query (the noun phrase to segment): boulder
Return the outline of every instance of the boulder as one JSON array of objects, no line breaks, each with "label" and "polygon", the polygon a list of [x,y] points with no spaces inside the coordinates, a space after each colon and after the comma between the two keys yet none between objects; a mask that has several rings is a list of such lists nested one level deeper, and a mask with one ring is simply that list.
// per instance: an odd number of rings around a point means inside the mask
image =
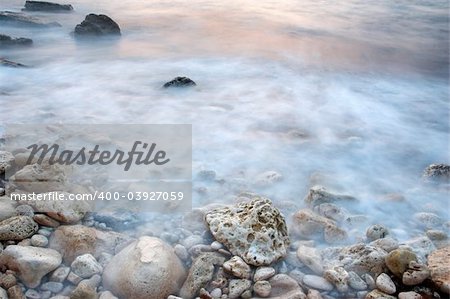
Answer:
[{"label": "boulder", "polygon": [[119,298],[148,299],[165,299],[171,294],[177,293],[186,277],[185,270],[181,262],[175,254],[173,248],[157,238],[149,237],[141,237],[114,256],[105,269],[103,273],[103,285],[105,289],[110,291]]},{"label": "boulder", "polygon": [[29,16],[25,14],[21,13],[6,11],[0,11],[0,24],[23,27],[43,28],[56,27],[61,27],[60,23],[54,22],[46,23],[34,17]]},{"label": "boulder", "polygon": [[64,225],[57,228],[52,235],[50,239],[49,247],[59,251],[62,255],[65,262],[69,264],[73,262],[76,257],[87,253],[92,254],[95,258],[99,258],[102,253],[106,253],[115,254],[116,248],[123,248],[124,245],[132,241],[131,238],[120,233],[114,232],[107,232],[88,227],[81,225]]},{"label": "boulder", "polygon": [[68,11],[72,11],[73,9],[72,5],[68,4],[60,4],[51,2],[39,1],[26,1],[24,11],[40,11],[55,12],[64,11],[62,12]]},{"label": "boulder", "polygon": [[2,34],[0,34],[0,48],[5,48],[19,46],[31,46],[33,42],[31,39],[27,38],[14,38],[10,36]]},{"label": "boulder", "polygon": [[56,251],[52,249],[27,246],[10,245],[4,250],[0,256],[0,267],[5,267],[11,270],[15,271],[20,280],[29,288],[34,288],[38,286],[43,276],[44,276],[58,267],[62,261],[61,255]]},{"label": "boulder", "polygon": [[194,81],[187,77],[175,77],[175,78],[167,82],[163,85],[164,88],[177,87],[186,87],[195,86],[196,84]]},{"label": "boulder", "polygon": [[215,209],[206,214],[205,220],[212,234],[216,240],[223,244],[235,255],[239,256],[248,264],[256,266],[268,265],[284,257],[287,253],[290,242],[284,217],[277,208],[273,207],[272,203],[269,199],[261,197],[255,197],[249,202],[244,202],[240,203],[235,206]]},{"label": "boulder", "polygon": [[0,222],[0,241],[14,240],[17,241],[25,239],[30,237],[38,231],[39,227],[34,221],[31,217],[25,216],[14,216],[16,217],[9,218]]},{"label": "boulder", "polygon": [[105,15],[89,14],[84,18],[86,19],[76,26],[74,32],[75,37],[98,37],[108,35],[122,35],[118,24],[109,17]]}]

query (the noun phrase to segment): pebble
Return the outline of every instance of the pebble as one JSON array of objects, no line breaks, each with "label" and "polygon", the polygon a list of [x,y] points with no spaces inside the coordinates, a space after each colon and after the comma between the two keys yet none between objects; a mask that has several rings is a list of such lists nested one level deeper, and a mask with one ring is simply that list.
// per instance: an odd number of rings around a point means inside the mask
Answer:
[{"label": "pebble", "polygon": [[392,251],[386,256],[385,261],[386,265],[391,272],[397,277],[401,278],[403,274],[406,270],[408,266],[411,261],[417,261],[416,254],[410,250],[405,248],[399,248]]},{"label": "pebble", "polygon": [[413,218],[419,223],[423,226],[429,229],[432,228],[442,225],[443,221],[439,216],[433,213],[425,212],[421,212],[413,215]]},{"label": "pebble", "polygon": [[197,235],[192,235],[184,239],[181,243],[185,248],[189,250],[189,249],[195,245],[202,244],[203,244],[203,239],[201,236]]},{"label": "pebble", "polygon": [[82,278],[74,273],[72,272],[71,271],[67,277],[67,280],[73,284],[74,285],[78,285],[78,283],[82,281]]},{"label": "pebble", "polygon": [[42,228],[38,230],[37,233],[44,236],[49,237],[51,236],[52,232],[53,231],[49,228]]},{"label": "pebble", "polygon": [[368,289],[367,288],[367,283],[356,273],[352,271],[348,272],[349,276],[348,280],[348,284],[352,289],[360,291]]},{"label": "pebble", "polygon": [[398,299],[422,299],[422,296],[419,294],[413,291],[408,291],[410,292],[400,292],[398,295]]},{"label": "pebble", "polygon": [[24,295],[22,289],[19,285],[15,285],[7,290],[8,295],[9,299],[20,299],[24,298]]},{"label": "pebble", "polygon": [[49,280],[55,282],[61,282],[62,284],[69,274],[70,270],[70,267],[62,266],[60,266],[60,267],[53,271],[53,272],[50,276]]},{"label": "pebble", "polygon": [[335,267],[334,269],[330,269],[325,271],[324,274],[324,278],[333,283],[338,291],[342,293],[346,293],[348,290],[348,283],[349,275],[347,271],[342,267]]},{"label": "pebble", "polygon": [[105,291],[101,292],[99,298],[97,299],[118,299],[117,297],[113,295],[110,291]]},{"label": "pebble", "polygon": [[[42,297],[40,293],[34,289],[28,289],[25,293],[25,297],[28,299],[42,299]],[[4,299],[1,296],[0,294],[0,298]]]},{"label": "pebble", "polygon": [[0,287],[1,287],[7,290],[8,289],[13,286],[17,284],[17,282],[16,277],[12,274],[0,274]]},{"label": "pebble", "polygon": [[59,222],[55,220],[44,214],[36,214],[33,216],[33,220],[40,225],[54,228],[58,227],[60,224]]},{"label": "pebble", "polygon": [[366,273],[362,275],[362,277],[366,283],[367,285],[369,290],[372,290],[376,288],[376,284],[374,279],[370,274]]},{"label": "pebble", "polygon": [[322,277],[315,275],[305,275],[303,278],[303,283],[309,287],[315,289],[327,291],[330,291],[334,289],[333,284],[332,284],[328,281]]},{"label": "pebble", "polygon": [[313,289],[309,289],[307,295],[307,299],[322,299],[322,297],[319,291]]},{"label": "pebble", "polygon": [[47,237],[43,235],[37,234],[36,234],[31,237],[31,245],[38,247],[45,247],[47,246],[49,241]]},{"label": "pebble", "polygon": [[253,290],[255,293],[257,295],[264,298],[269,296],[271,291],[271,286],[269,282],[270,281],[262,280],[258,280],[260,281],[256,281],[253,287]]},{"label": "pebble", "polygon": [[420,264],[412,260],[409,264],[408,268],[403,274],[402,280],[403,284],[410,286],[415,285],[421,284],[424,280],[430,277],[430,272],[427,266],[422,264]]},{"label": "pebble", "polygon": [[251,287],[251,281],[246,279],[231,279],[229,283],[229,291],[228,298],[231,299],[235,299],[240,297],[242,293]]},{"label": "pebble", "polygon": [[34,215],[34,211],[32,207],[28,205],[20,205],[16,207],[15,211],[17,216],[27,216],[32,218]]},{"label": "pebble", "polygon": [[222,290],[220,288],[217,288],[213,289],[210,293],[211,297],[214,297],[212,298],[217,299],[221,298],[222,294]]},{"label": "pebble", "polygon": [[390,294],[394,294],[396,291],[396,287],[391,278],[385,273],[381,273],[377,278],[376,281],[376,285],[379,290],[385,293]]},{"label": "pebble", "polygon": [[245,263],[243,259],[238,256],[233,256],[230,260],[226,261],[223,265],[224,270],[229,273],[230,273],[236,277],[244,279],[249,279],[251,275],[251,269],[249,265]]},{"label": "pebble", "polygon": [[322,275],[324,269],[322,259],[317,249],[316,249],[312,247],[304,246],[300,245],[297,251],[297,256],[302,263],[312,270],[315,274],[320,275]]},{"label": "pebble", "polygon": [[376,224],[369,227],[366,232],[366,236],[369,241],[373,241],[378,239],[385,238],[389,233],[388,229],[384,226],[379,224]]},{"label": "pebble", "polygon": [[82,278],[90,278],[92,275],[102,273],[103,269],[102,267],[91,254],[85,254],[80,256],[79,256],[72,262],[71,267],[73,273],[81,277]]},{"label": "pebble", "polygon": [[365,297],[365,299],[396,299],[396,297],[392,296],[375,289],[375,290],[372,291],[368,293]]},{"label": "pebble", "polygon": [[445,240],[449,237],[447,235],[444,231],[438,230],[427,230],[426,234],[428,238],[434,241],[438,241]]},{"label": "pebble", "polygon": [[223,248],[223,246],[220,242],[216,241],[213,241],[210,246],[212,246],[210,247],[214,250],[218,250],[222,248]]},{"label": "pebble", "polygon": [[253,280],[256,282],[259,281],[268,279],[275,275],[275,269],[272,267],[258,267],[255,272]]},{"label": "pebble", "polygon": [[174,247],[174,251],[177,256],[183,261],[187,261],[189,258],[189,254],[185,246],[184,246],[180,244],[176,244]]},{"label": "pebble", "polygon": [[57,293],[61,292],[63,288],[63,284],[59,282],[46,282],[40,286],[40,289],[44,291],[50,291],[53,293]]}]

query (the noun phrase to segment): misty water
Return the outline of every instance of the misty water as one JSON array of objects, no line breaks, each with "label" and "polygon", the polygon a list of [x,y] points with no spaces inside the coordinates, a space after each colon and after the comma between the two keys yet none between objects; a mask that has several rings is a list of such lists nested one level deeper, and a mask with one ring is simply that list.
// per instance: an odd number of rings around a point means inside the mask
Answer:
[{"label": "misty water", "polygon": [[[0,73],[1,126],[10,123],[125,124],[193,124],[193,178],[201,170],[215,170],[220,183],[194,180],[193,206],[201,206],[212,202],[230,203],[239,191],[251,191],[268,196],[277,203],[292,201],[301,207],[309,188],[317,184],[337,192],[354,196],[361,200],[361,210],[370,217],[369,223],[382,223],[397,230],[397,237],[403,239],[415,234],[408,219],[414,212],[431,211],[448,220],[449,216],[448,188],[427,187],[421,180],[423,170],[431,163],[449,163],[449,30],[448,1],[401,0],[397,1],[293,1],[201,1],[73,0],[74,13],[31,13],[37,17],[61,23],[59,28],[35,29],[1,26],[1,32],[12,36],[33,38],[33,48],[0,51],[0,57],[34,66],[29,69],[1,68]],[[69,32],[90,12],[107,14],[120,25],[123,34],[118,40],[76,42]],[[197,83],[197,87],[181,90],[162,89],[162,84],[176,76],[188,76]],[[256,183],[260,173],[276,171],[283,179],[267,186]],[[20,11],[25,1],[1,0],[0,10]],[[385,200],[393,194],[405,197],[403,202]],[[206,187],[206,194],[195,190]]]}]

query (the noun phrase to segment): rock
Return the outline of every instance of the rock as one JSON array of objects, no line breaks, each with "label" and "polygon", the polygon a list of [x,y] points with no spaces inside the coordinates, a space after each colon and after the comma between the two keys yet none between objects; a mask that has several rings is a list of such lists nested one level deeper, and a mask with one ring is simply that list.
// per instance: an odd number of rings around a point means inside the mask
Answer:
[{"label": "rock", "polygon": [[385,238],[389,233],[388,229],[382,225],[378,224],[376,224],[369,227],[366,232],[366,236],[369,241],[373,241],[378,239]]},{"label": "rock", "polygon": [[384,238],[378,239],[374,241],[372,241],[369,245],[371,246],[378,247],[384,250],[389,253],[390,252],[398,248],[400,246],[399,245],[398,241],[390,237],[386,237]]},{"label": "rock", "polygon": [[41,294],[37,291],[33,289],[29,289],[24,293],[26,294],[24,294],[27,299],[40,299],[42,298]]},{"label": "rock", "polygon": [[328,244],[340,243],[344,242],[348,237],[347,232],[344,230],[334,225],[327,225],[324,230],[324,239]]},{"label": "rock", "polygon": [[293,218],[292,229],[292,233],[301,237],[305,238],[309,238],[316,235],[320,235],[324,233],[326,227],[336,226],[335,222],[325,217],[319,215],[308,209],[302,209],[294,214]]},{"label": "rock", "polygon": [[8,289],[12,287],[17,284],[17,282],[16,277],[12,274],[1,274],[0,277],[0,287],[5,288],[3,289]]},{"label": "rock", "polygon": [[[76,223],[80,221],[85,215],[85,214],[91,210],[91,207],[88,202],[84,201],[67,201],[48,200],[44,201],[35,201],[29,202],[36,212],[45,213],[53,219],[66,224]],[[42,194],[43,197],[48,193],[50,197],[51,192]],[[67,196],[68,196],[68,193],[63,193]]]},{"label": "rock", "polygon": [[[6,172],[11,168],[13,164],[15,159],[11,152],[4,151],[0,151],[0,174],[4,174]],[[4,40],[5,35],[0,35],[0,45],[1,45],[3,38]]]},{"label": "rock", "polygon": [[450,294],[450,266],[449,262],[450,256],[450,246],[445,247],[435,251],[430,255],[428,257],[428,266],[431,272],[431,279],[441,291],[447,294]]},{"label": "rock", "polygon": [[352,271],[348,272],[349,276],[348,280],[348,284],[352,289],[360,291],[365,290],[368,288],[367,284],[359,275]]},{"label": "rock", "polygon": [[170,81],[166,82],[163,86],[164,88],[177,87],[184,87],[195,86],[196,84],[194,81],[187,77],[176,77]]},{"label": "rock", "polygon": [[11,202],[10,198],[6,197],[0,197],[0,222],[6,219],[16,216],[16,212],[14,207],[12,203]]},{"label": "rock", "polygon": [[0,58],[0,64],[1,66],[17,68],[26,68],[29,67],[25,65],[20,63],[11,61],[3,58]]},{"label": "rock", "polygon": [[116,209],[118,210],[108,211],[109,210],[95,212],[94,216],[94,220],[99,222],[104,223],[109,227],[117,231],[120,231],[130,229],[136,226],[141,222],[138,217],[136,213],[130,211],[125,209]]},{"label": "rock", "polygon": [[72,272],[71,271],[67,277],[67,281],[68,281],[74,285],[78,285],[83,279],[79,276]]},{"label": "rock", "polygon": [[285,274],[277,274],[270,279],[269,282],[271,286],[271,290],[270,299],[303,299],[307,297],[303,292],[298,283],[294,279],[289,276]]},{"label": "rock", "polygon": [[268,199],[260,197],[256,197],[249,202],[242,202],[233,207],[218,208],[206,214],[205,219],[208,226],[215,239],[225,245],[234,255],[238,255],[248,264],[256,266],[267,265],[284,257],[287,253],[290,241],[288,235],[285,220],[279,210],[272,206],[272,202]]},{"label": "rock", "polygon": [[318,275],[322,275],[324,268],[321,256],[317,249],[313,248],[314,247],[303,246],[299,246],[298,250],[297,251],[297,256],[301,262],[314,272],[314,273]]},{"label": "rock", "polygon": [[49,12],[68,11],[72,11],[73,9],[72,5],[68,4],[59,4],[50,2],[40,1],[26,1],[24,10],[27,11],[45,11]]},{"label": "rock", "polygon": [[79,256],[72,262],[71,267],[72,271],[77,275],[83,278],[88,278],[94,275],[95,274],[101,274],[103,270],[102,266],[101,266],[91,254],[85,254],[80,256]]},{"label": "rock", "polygon": [[25,204],[17,206],[15,211],[17,216],[27,216],[33,218],[34,214],[34,210],[33,209],[30,205]]},{"label": "rock", "polygon": [[229,291],[228,298],[233,299],[239,298],[243,292],[250,288],[251,286],[251,282],[250,280],[242,279],[231,279],[229,283]]},{"label": "rock", "polygon": [[347,271],[344,268],[340,267],[336,267],[333,269],[329,269],[324,272],[324,278],[326,279],[334,285],[338,291],[342,293],[346,293],[348,290],[348,285],[349,275]]},{"label": "rock", "polygon": [[46,282],[40,286],[40,289],[44,291],[50,291],[53,293],[58,293],[62,291],[63,287],[64,287],[62,283],[58,282]]},{"label": "rock", "polygon": [[391,251],[386,257],[385,260],[386,265],[391,272],[396,276],[400,278],[404,275],[403,274],[407,269],[411,261],[417,261],[416,254],[408,249],[402,248]]},{"label": "rock", "polygon": [[344,195],[337,195],[326,191],[326,189],[320,186],[315,186],[310,189],[308,194],[304,200],[308,206],[313,207],[325,203],[353,203],[357,201],[355,197]]},{"label": "rock", "polygon": [[0,222],[0,241],[15,240],[22,240],[27,238],[31,236],[36,233],[39,227],[33,220],[33,219],[27,216],[16,216],[11,218],[4,220]]},{"label": "rock", "polygon": [[427,266],[425,265],[420,264],[412,260],[409,264],[408,268],[403,274],[402,280],[403,284],[410,286],[415,285],[421,284],[424,280],[430,277],[430,272]]},{"label": "rock", "polygon": [[89,14],[84,18],[86,19],[76,26],[74,32],[75,37],[92,37],[109,36],[107,35],[114,36],[120,36],[121,32],[118,24],[109,17],[105,15],[100,14],[100,15],[93,14]]},{"label": "rock", "polygon": [[264,298],[269,296],[271,291],[271,286],[269,282],[269,281],[264,280],[260,280],[254,283],[253,290],[255,293],[257,295]]},{"label": "rock", "polygon": [[[13,38],[10,36],[2,34],[0,34],[0,48],[19,47],[27,46],[31,46],[33,42],[31,39],[27,38]],[[1,168],[1,161],[0,164],[0,172],[2,171]]]},{"label": "rock", "polygon": [[183,261],[187,261],[189,258],[189,254],[185,247],[182,245],[178,244],[174,246],[174,251],[177,256]]},{"label": "rock", "polygon": [[183,246],[187,249],[189,249],[195,245],[204,243],[203,242],[203,237],[199,235],[191,235],[189,236],[181,242]]},{"label": "rock", "polygon": [[396,287],[394,283],[390,277],[385,273],[381,273],[377,278],[376,281],[376,285],[379,290],[387,294],[394,294],[396,291]]},{"label": "rock", "polygon": [[55,282],[64,282],[67,277],[68,276],[70,271],[70,267],[62,266],[60,266],[60,267],[53,271],[53,272],[50,276],[49,280]]},{"label": "rock", "polygon": [[425,263],[427,259],[427,256],[437,249],[436,248],[432,241],[427,237],[425,236],[421,236],[406,241],[400,244],[401,249],[402,248],[409,249],[415,253],[417,257],[417,261],[420,262]]},{"label": "rock", "polygon": [[214,265],[221,265],[225,262],[225,258],[219,254],[215,253],[203,253],[195,259],[190,269],[187,277],[180,291],[180,296],[187,299],[195,297],[199,290],[212,280],[214,273]]},{"label": "rock", "polygon": [[45,247],[47,246],[49,241],[48,241],[47,237],[46,237],[42,235],[36,234],[31,237],[31,244],[32,246],[41,247]]},{"label": "rock", "polygon": [[97,294],[94,288],[88,284],[80,283],[72,292],[70,295],[70,299],[97,299]]},{"label": "rock", "polygon": [[443,224],[443,220],[437,215],[433,213],[425,212],[414,213],[413,218],[414,220],[419,223],[424,227],[428,229],[435,228],[442,225]]},{"label": "rock", "polygon": [[255,281],[266,280],[270,278],[276,274],[275,269],[272,267],[258,267],[255,272],[253,279]]},{"label": "rock", "polygon": [[54,250],[46,248],[18,246],[16,245],[9,245],[0,256],[0,267],[4,266],[15,271],[22,282],[29,288],[34,288],[39,285],[42,277],[56,268],[61,264],[62,258],[58,252]]},{"label": "rock", "polygon": [[0,23],[5,25],[25,27],[43,28],[54,27],[61,27],[61,25],[56,22],[46,23],[36,18],[21,13],[6,11],[0,11]]},{"label": "rock", "polygon": [[21,288],[19,285],[16,285],[12,287],[7,290],[9,299],[25,299],[25,297]]},{"label": "rock", "polygon": [[0,299],[8,299],[8,295],[6,290],[0,287]]},{"label": "rock", "polygon": [[[185,270],[181,262],[175,254],[173,248],[168,245],[157,238],[149,237],[142,237],[136,241],[129,245],[114,256],[106,267],[103,273],[103,285],[105,289],[113,292],[116,296],[121,297],[139,299],[164,299],[171,294],[176,293],[180,288],[186,276]],[[159,290],[155,294],[154,290]]]},{"label": "rock", "polygon": [[103,291],[105,292],[101,292],[99,298],[97,299],[118,299],[118,298],[114,296],[111,292],[107,291]]},{"label": "rock", "polygon": [[49,247],[57,250],[62,254],[65,262],[69,264],[78,256],[88,253],[97,258],[103,253],[115,254],[116,248],[121,248],[126,244],[133,240],[121,233],[113,232],[106,232],[80,225],[65,225],[57,228],[50,239]]},{"label": "rock", "polygon": [[[25,166],[10,177],[10,183],[14,185],[18,189],[30,192],[41,193],[52,191],[62,191],[66,190],[67,176],[69,169],[60,165],[56,164],[51,165],[43,162]],[[51,201],[33,201],[46,204]],[[63,204],[68,204],[70,203],[64,200]],[[26,203],[31,205],[31,200]],[[60,202],[58,201],[52,201],[54,202]]]},{"label": "rock", "polygon": [[56,227],[60,226],[60,223],[57,221],[44,214],[37,214],[33,216],[33,220],[40,225],[50,227],[56,228]]},{"label": "rock", "polygon": [[366,283],[368,287],[368,289],[370,289],[371,290],[376,288],[376,284],[374,279],[370,274],[366,273],[361,276],[364,280]]},{"label": "rock", "polygon": [[320,293],[319,291],[313,289],[309,289],[307,294],[307,298],[310,299],[321,299],[323,298]]},{"label": "rock", "polygon": [[425,181],[438,182],[449,183],[450,177],[450,165],[442,164],[431,164],[426,168],[424,172],[423,177]]},{"label": "rock", "polygon": [[445,240],[449,237],[447,235],[444,231],[438,230],[427,230],[426,233],[427,236],[430,240],[435,241],[440,241]]},{"label": "rock", "polygon": [[348,211],[347,211],[343,208],[331,203],[324,203],[314,207],[314,211],[320,215],[332,220],[339,222],[343,221],[350,216]]},{"label": "rock", "polygon": [[382,291],[377,290],[373,290],[366,295],[365,299],[396,299],[396,297],[392,296],[382,292]]},{"label": "rock", "polygon": [[255,179],[255,185],[261,187],[265,187],[270,186],[277,182],[281,181],[283,178],[283,176],[279,173],[275,171],[267,171],[258,175]]},{"label": "rock", "polygon": [[415,292],[411,291],[407,292],[400,292],[398,295],[398,299],[422,299],[422,296],[419,294]]},{"label": "rock", "polygon": [[334,286],[327,280],[319,276],[315,275],[305,275],[303,278],[303,283],[309,287],[315,289],[326,291],[330,291],[333,290]]},{"label": "rock", "polygon": [[250,266],[243,261],[239,256],[233,256],[230,260],[226,261],[223,265],[224,270],[230,273],[236,277],[244,279],[249,279],[251,275],[251,270]]},{"label": "rock", "polygon": [[99,286],[102,280],[101,276],[98,274],[96,274],[94,275],[88,279],[85,279],[80,282],[80,283],[84,283],[89,285],[95,289]]}]

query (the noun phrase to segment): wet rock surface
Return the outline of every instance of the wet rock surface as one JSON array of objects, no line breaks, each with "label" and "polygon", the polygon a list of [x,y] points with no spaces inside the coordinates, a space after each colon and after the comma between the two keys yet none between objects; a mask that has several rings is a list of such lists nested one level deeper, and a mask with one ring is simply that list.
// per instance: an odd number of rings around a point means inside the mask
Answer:
[{"label": "wet rock surface", "polygon": [[0,11],[0,24],[12,26],[25,27],[41,28],[60,27],[61,25],[56,22],[44,22],[37,18],[29,16],[23,13],[14,12],[8,11]]},{"label": "wet rock surface", "polygon": [[9,240],[22,240],[32,236],[36,232],[38,231],[38,226],[31,217],[27,216],[18,216],[9,218],[0,222],[0,241]]},{"label": "wet rock surface", "polygon": [[72,11],[73,9],[72,5],[68,4],[60,4],[52,2],[40,1],[26,1],[25,4],[24,11],[37,11],[58,12],[63,12]]},{"label": "wet rock surface", "polygon": [[0,58],[0,65],[5,67],[18,68],[27,68],[28,66],[21,63],[16,62],[2,58]]},{"label": "wet rock surface", "polygon": [[164,88],[181,87],[186,87],[195,86],[196,84],[194,81],[187,77],[175,77],[175,78],[167,82],[163,85]]},{"label": "wet rock surface", "polygon": [[248,264],[257,266],[264,265],[268,265],[286,255],[289,244],[289,238],[287,233],[287,229],[283,215],[274,207],[269,199],[257,197],[249,202],[240,203],[236,206],[216,209],[206,214],[205,219],[214,238],[223,244],[234,254],[239,256]]},{"label": "wet rock surface", "polygon": [[0,35],[0,49],[2,48],[21,47],[26,47],[31,46],[33,42],[32,39],[19,37],[21,38],[15,38],[7,35],[1,34]]},{"label": "wet rock surface", "polygon": [[106,36],[120,36],[121,34],[120,28],[118,24],[109,17],[105,15],[101,14],[100,15],[94,14],[88,14],[85,18],[80,24],[76,25],[74,32],[75,37],[82,38],[88,38]]},{"label": "wet rock surface", "polygon": [[447,294],[450,294],[450,266],[449,262],[450,256],[450,246],[439,249],[432,253],[428,258],[428,266],[431,272],[431,277],[433,281],[441,291]]}]

